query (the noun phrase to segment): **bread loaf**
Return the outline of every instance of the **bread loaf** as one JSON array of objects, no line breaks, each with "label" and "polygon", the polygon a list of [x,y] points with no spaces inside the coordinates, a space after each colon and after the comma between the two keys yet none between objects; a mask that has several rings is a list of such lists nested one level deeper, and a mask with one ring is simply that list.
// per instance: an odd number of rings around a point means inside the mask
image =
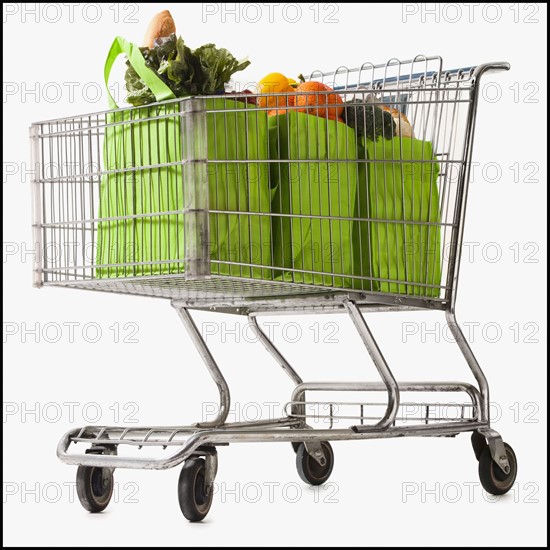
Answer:
[{"label": "bread loaf", "polygon": [[392,116],[396,125],[396,137],[408,137],[413,138],[414,134],[413,129],[411,124],[407,118],[402,112],[397,109],[382,105],[382,109],[389,112]]},{"label": "bread loaf", "polygon": [[143,45],[149,48],[153,48],[155,40],[162,37],[167,37],[176,32],[175,23],[169,11],[168,10],[164,10],[153,17],[148,26],[144,39]]}]

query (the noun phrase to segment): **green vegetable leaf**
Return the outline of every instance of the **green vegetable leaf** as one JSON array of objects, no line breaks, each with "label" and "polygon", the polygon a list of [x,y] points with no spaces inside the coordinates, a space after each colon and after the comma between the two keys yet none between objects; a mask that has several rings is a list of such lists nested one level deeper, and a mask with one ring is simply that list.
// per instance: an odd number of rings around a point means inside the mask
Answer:
[{"label": "green vegetable leaf", "polygon": [[213,44],[206,44],[194,50],[194,54],[199,58],[206,75],[206,79],[201,93],[208,95],[216,93],[224,90],[224,84],[228,82],[234,73],[243,70],[251,64],[247,59],[239,61],[227,50],[223,48],[218,48]]},{"label": "green vegetable leaf", "polygon": [[[233,74],[246,68],[250,63],[247,59],[239,61],[227,50],[223,48],[218,48],[213,44],[206,44],[194,50],[190,49],[182,39],[173,34],[169,37],[156,40],[153,48],[140,48],[145,60],[146,66],[155,72],[159,77],[172,91],[176,97],[185,97],[191,95],[210,95],[224,91],[224,84],[228,82]],[[156,101],[153,94],[127,61],[128,68],[125,75],[126,87],[128,94],[126,100],[135,107]]]}]

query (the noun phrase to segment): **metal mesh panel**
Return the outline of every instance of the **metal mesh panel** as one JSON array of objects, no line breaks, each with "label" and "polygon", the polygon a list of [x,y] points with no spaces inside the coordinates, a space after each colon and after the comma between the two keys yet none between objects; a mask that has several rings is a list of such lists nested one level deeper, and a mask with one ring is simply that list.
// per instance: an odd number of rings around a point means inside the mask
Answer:
[{"label": "metal mesh panel", "polygon": [[[472,115],[473,68],[443,72],[441,58],[420,57],[415,60],[312,73],[308,78],[329,85],[335,92],[321,90],[276,96],[276,106],[257,107],[246,103],[250,94],[183,99],[143,107],[103,112],[37,123],[30,128],[37,175],[33,183],[35,236],[41,251],[36,266],[35,283],[165,297],[266,296],[341,290],[417,298],[431,302],[445,300],[456,281],[453,276],[457,237],[462,223],[461,194],[470,153],[468,128]],[[358,100],[366,106],[355,110],[355,125],[371,104],[397,110],[409,120],[415,138],[405,137],[405,122],[395,124],[396,137],[382,135],[377,141],[361,138],[335,115],[334,92],[345,102]]]}]

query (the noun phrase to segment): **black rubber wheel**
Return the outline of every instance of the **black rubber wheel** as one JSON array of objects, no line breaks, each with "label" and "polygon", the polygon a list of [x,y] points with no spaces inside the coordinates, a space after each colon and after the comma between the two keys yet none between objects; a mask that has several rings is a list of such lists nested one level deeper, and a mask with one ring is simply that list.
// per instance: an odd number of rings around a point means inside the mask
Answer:
[{"label": "black rubber wheel", "polygon": [[302,444],[301,442],[292,442],[291,444],[293,449],[295,453],[297,453],[299,449]]},{"label": "black rubber wheel", "polygon": [[207,492],[205,482],[206,464],[204,459],[200,458],[191,458],[185,462],[180,474],[178,484],[178,497],[180,508],[185,518],[191,522],[197,522],[203,520],[209,512],[213,498],[213,490]]},{"label": "black rubber wheel", "polygon": [[312,457],[306,452],[305,444],[300,443],[296,456],[296,463],[299,476],[305,482],[312,485],[320,485],[326,482],[329,478],[332,472],[334,463],[334,454],[331,446],[329,442],[320,442],[325,456],[325,462],[322,466]]},{"label": "black rubber wheel", "polygon": [[85,466],[79,466],[77,471],[76,482],[77,495],[82,506],[88,511],[92,513],[97,513],[103,511],[108,505],[112,497],[114,484],[113,470],[108,468]]},{"label": "black rubber wheel", "polygon": [[488,445],[484,436],[477,431],[473,431],[471,437],[471,443],[477,460],[479,461],[483,452]]},{"label": "black rubber wheel", "polygon": [[479,475],[482,486],[487,492],[493,495],[502,495],[508,492],[512,487],[515,481],[517,473],[517,460],[514,452],[510,444],[504,443],[510,467],[510,471],[506,473],[493,461],[488,444],[482,452],[479,461]]}]

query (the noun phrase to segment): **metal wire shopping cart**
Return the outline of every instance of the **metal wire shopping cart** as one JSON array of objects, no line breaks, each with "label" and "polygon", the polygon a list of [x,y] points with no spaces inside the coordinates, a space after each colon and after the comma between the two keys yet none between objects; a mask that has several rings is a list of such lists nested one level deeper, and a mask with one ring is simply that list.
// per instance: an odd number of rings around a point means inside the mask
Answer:
[{"label": "metal wire shopping cart", "polygon": [[[329,478],[334,464],[330,441],[415,436],[451,436],[470,431],[483,487],[492,494],[505,494],[515,482],[517,466],[513,450],[490,425],[489,391],[486,379],[454,316],[480,78],[487,72],[509,70],[508,63],[493,63],[455,70],[444,70],[441,58],[420,56],[413,60],[312,73],[308,78],[328,84],[345,100],[386,105],[407,116],[415,137],[399,137],[399,118],[396,137],[362,141],[341,121],[293,111],[288,93],[278,113],[244,103],[245,95],[185,98],[136,108],[114,110],[36,123],[31,126],[32,157],[37,169],[33,180],[34,236],[41,250],[34,268],[34,284],[167,298],[177,311],[219,390],[220,402],[216,418],[187,426],[153,427],[88,426],[68,431],[58,444],[57,455],[66,464],[78,465],[77,488],[81,504],[92,513],[105,509],[111,498],[115,468],[167,469],[184,463],[178,483],[179,504],[187,520],[202,520],[210,510],[217,467],[216,446],[239,442],[291,442],[295,450],[299,476],[308,484],[322,484]],[[230,390],[189,310],[246,315],[259,340],[296,385],[281,418],[229,423]],[[304,382],[259,324],[262,314],[348,313],[383,382]],[[433,309],[444,313],[451,331],[478,385],[458,382],[397,382],[362,313]],[[406,392],[462,392],[469,397],[455,417],[437,411],[437,403],[416,401],[417,418],[406,417],[400,395]],[[374,417],[370,401],[306,400],[309,394],[344,391],[385,393],[384,411]],[[330,93],[318,91],[309,107],[334,109]],[[151,446],[166,449],[161,457],[146,455]],[[323,428],[311,428],[312,417],[328,420]],[[137,451],[129,456],[116,453],[123,446]]]}]

